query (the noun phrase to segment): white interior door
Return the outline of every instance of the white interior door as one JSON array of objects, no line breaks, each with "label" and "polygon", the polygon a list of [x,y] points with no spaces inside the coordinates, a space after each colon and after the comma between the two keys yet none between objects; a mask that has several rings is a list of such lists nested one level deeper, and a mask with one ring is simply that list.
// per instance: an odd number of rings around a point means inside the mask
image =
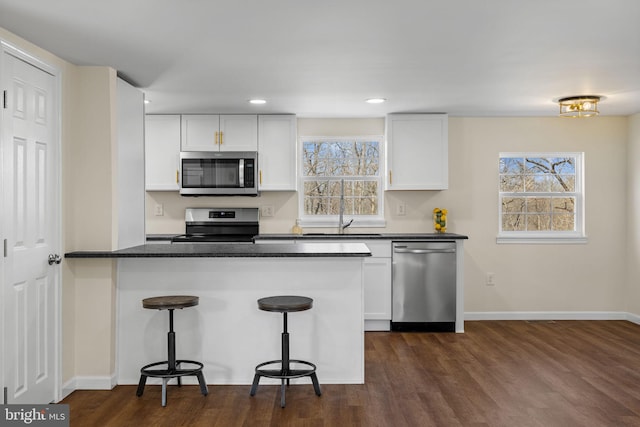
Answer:
[{"label": "white interior door", "polygon": [[53,75],[21,59],[3,45],[0,72],[4,100],[0,122],[0,139],[2,151],[1,230],[5,251],[2,263],[2,302],[0,306],[2,321],[2,378],[8,403],[42,404],[55,401],[57,397],[58,367],[60,267],[54,262],[50,265],[48,261],[50,254],[55,255],[60,251],[59,212],[59,154],[56,79]]}]

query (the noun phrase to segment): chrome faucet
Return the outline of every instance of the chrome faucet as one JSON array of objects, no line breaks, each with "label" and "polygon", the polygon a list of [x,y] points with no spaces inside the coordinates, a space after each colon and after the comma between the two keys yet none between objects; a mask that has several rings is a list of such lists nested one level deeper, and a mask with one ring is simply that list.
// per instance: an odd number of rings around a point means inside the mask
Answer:
[{"label": "chrome faucet", "polygon": [[340,198],[339,221],[339,234],[344,234],[344,230],[348,227],[353,223],[353,219],[351,219],[348,223],[344,223],[344,179],[341,179],[341,189]]}]

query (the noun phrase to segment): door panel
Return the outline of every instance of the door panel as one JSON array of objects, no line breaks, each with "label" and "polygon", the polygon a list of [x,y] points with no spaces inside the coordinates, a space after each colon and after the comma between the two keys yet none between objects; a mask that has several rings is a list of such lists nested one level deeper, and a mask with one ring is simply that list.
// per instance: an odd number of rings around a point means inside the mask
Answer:
[{"label": "door panel", "polygon": [[55,92],[55,76],[29,64],[5,51],[2,57],[2,68],[0,72],[2,87],[7,89],[7,107],[2,110],[2,130],[0,136],[3,150],[2,231],[7,249],[2,272],[3,301],[0,310],[3,320],[3,387],[7,387],[8,403],[49,403],[56,399],[57,330],[56,323],[58,317],[59,267],[47,264],[48,254],[59,252],[58,148],[54,110]]}]

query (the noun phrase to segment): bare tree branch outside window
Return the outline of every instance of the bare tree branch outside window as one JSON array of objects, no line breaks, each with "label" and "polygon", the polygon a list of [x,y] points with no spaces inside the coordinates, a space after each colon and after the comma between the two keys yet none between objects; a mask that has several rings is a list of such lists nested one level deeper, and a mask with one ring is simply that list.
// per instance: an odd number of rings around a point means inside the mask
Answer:
[{"label": "bare tree branch outside window", "polygon": [[340,187],[340,181],[344,178],[345,215],[378,215],[380,191],[380,143],[376,140],[339,138],[331,139],[308,138],[302,144],[304,215],[339,215]]},{"label": "bare tree branch outside window", "polygon": [[501,157],[499,164],[501,211],[501,221],[502,231],[576,231],[576,157],[531,157]]}]

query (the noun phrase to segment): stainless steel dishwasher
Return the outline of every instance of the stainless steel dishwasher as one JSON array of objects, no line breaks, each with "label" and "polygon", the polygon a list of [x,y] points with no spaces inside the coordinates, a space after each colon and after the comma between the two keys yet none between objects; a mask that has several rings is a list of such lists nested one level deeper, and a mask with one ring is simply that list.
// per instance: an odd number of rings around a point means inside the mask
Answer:
[{"label": "stainless steel dishwasher", "polygon": [[455,331],[456,309],[456,243],[451,241],[417,241],[413,242],[393,242],[392,267],[392,316],[391,329],[395,331]]}]

